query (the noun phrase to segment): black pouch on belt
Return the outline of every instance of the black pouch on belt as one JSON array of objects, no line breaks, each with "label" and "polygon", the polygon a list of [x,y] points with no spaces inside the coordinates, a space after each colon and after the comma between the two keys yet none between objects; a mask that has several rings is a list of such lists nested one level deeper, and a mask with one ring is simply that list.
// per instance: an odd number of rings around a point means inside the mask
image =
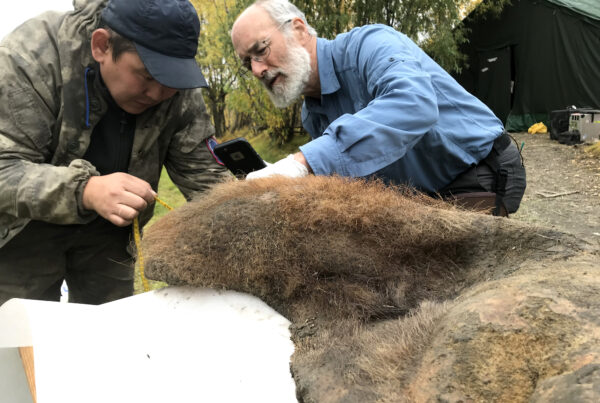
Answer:
[{"label": "black pouch on belt", "polygon": [[499,161],[499,156],[510,144],[512,140],[508,133],[505,130],[499,137],[495,139],[492,149],[488,156],[483,161],[494,172],[495,178],[494,184],[492,190],[496,195],[495,200],[495,205],[493,213],[496,216],[505,215],[506,210],[502,200],[505,194],[508,174],[508,171],[502,167]]}]

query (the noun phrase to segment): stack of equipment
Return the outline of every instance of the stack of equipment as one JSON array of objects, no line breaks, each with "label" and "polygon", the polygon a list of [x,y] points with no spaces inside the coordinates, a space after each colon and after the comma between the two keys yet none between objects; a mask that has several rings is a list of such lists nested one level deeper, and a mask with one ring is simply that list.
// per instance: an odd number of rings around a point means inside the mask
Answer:
[{"label": "stack of equipment", "polygon": [[550,138],[558,141],[562,144],[566,144],[570,145],[584,142],[590,144],[598,140],[600,136],[600,110],[588,108],[577,108],[573,106],[565,109],[552,111],[550,114]]}]

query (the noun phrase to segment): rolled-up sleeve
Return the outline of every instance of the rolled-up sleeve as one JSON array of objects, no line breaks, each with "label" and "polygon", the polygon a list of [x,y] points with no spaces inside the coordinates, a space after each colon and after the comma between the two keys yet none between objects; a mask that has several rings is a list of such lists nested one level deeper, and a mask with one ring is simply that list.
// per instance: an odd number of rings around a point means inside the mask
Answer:
[{"label": "rolled-up sleeve", "polygon": [[398,37],[385,30],[374,29],[359,38],[352,38],[353,43],[347,45],[350,54],[354,49],[354,56],[351,60],[357,81],[351,85],[367,89],[364,97],[372,100],[365,105],[360,105],[360,101],[355,101],[356,112],[343,114],[332,122],[321,135],[300,148],[315,173],[323,175],[338,174],[345,176],[360,177],[368,176],[399,159],[421,139],[437,121],[438,115],[436,95],[429,74],[422,70],[418,62]]},{"label": "rolled-up sleeve", "polygon": [[0,212],[16,218],[41,220],[57,224],[75,224],[86,223],[96,217],[95,213],[84,209],[82,203],[83,188],[90,177],[99,174],[92,165],[82,160],[74,160],[67,166],[54,166],[46,162],[50,160],[53,152],[51,145],[55,128],[58,103],[52,87],[47,84],[55,80],[49,72],[43,69],[41,64],[35,62],[20,54],[16,49],[0,46],[0,80],[3,84],[0,94],[0,189]]}]

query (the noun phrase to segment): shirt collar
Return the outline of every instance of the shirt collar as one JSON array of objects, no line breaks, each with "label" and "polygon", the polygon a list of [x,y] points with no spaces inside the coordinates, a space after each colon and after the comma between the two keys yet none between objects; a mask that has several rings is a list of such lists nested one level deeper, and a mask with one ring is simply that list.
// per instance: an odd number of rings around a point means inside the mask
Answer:
[{"label": "shirt collar", "polygon": [[317,38],[317,56],[321,94],[326,95],[334,93],[341,88],[335,72],[333,63],[332,48],[331,49],[333,42],[323,38]]}]

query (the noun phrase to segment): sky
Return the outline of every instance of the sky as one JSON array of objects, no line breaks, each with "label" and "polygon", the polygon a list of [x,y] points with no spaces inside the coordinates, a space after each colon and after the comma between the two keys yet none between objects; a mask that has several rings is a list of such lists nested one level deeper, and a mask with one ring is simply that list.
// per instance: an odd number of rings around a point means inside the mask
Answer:
[{"label": "sky", "polygon": [[42,13],[47,10],[65,11],[73,9],[73,0],[18,0],[14,1],[8,0],[0,0],[0,38],[2,38],[23,22],[28,19]]}]

